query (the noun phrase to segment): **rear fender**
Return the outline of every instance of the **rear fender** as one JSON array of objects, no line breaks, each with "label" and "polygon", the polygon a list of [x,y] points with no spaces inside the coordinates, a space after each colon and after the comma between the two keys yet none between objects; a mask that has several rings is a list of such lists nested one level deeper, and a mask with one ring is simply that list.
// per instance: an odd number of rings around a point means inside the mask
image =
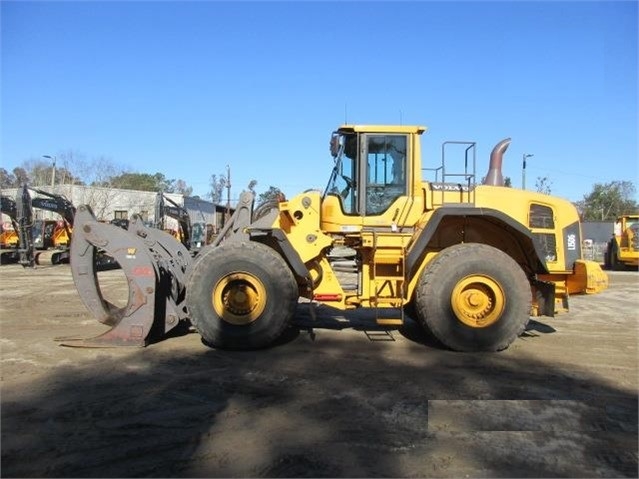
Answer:
[{"label": "rear fender", "polygon": [[[411,243],[408,252],[406,266],[410,278],[414,278],[416,274],[420,271],[427,254],[432,249],[432,243],[443,224],[448,220],[452,219],[462,221],[468,220],[483,221],[495,228],[501,229],[508,237],[513,239],[512,247],[513,251],[508,253],[524,268],[529,276],[539,273],[543,274],[548,272],[544,259],[543,253],[534,242],[532,234],[527,228],[504,213],[493,209],[483,208],[449,206],[437,209],[430,217],[425,227]],[[448,239],[449,243],[443,247],[463,242],[482,242],[493,245],[490,241],[472,241],[465,237],[465,232],[462,227],[458,237]]]}]

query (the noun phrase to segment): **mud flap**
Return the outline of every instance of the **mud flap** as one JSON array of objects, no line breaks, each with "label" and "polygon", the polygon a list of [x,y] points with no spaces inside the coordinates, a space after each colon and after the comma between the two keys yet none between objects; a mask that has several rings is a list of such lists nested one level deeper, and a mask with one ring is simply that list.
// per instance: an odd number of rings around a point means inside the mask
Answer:
[{"label": "mud flap", "polygon": [[542,316],[555,317],[556,289],[555,284],[551,282],[537,281],[533,281],[534,291],[534,299],[533,304],[537,306],[533,308],[535,313],[533,316]]},{"label": "mud flap", "polygon": [[[185,278],[190,268],[191,258],[187,249],[170,235],[160,230],[146,227],[138,216],[133,217],[127,230],[110,224],[98,222],[89,206],[83,205],[77,209],[74,225],[74,231],[70,249],[70,262],[75,285],[84,304],[99,322],[111,326],[110,330],[94,338],[57,338],[65,346],[82,347],[144,346],[159,339],[187,318],[185,303]],[[105,254],[111,257],[121,268],[127,280],[129,292],[126,307],[119,308],[104,299],[99,284],[97,274],[104,262],[97,259]]]}]

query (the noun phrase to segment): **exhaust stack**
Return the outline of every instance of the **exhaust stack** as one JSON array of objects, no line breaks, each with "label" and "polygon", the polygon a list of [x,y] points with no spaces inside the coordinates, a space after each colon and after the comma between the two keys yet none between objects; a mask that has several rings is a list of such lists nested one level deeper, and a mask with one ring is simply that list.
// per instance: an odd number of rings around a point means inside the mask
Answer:
[{"label": "exhaust stack", "polygon": [[504,181],[502,173],[502,166],[503,156],[511,141],[511,138],[506,138],[498,143],[493,149],[490,156],[489,170],[483,182],[484,185],[499,186],[504,186]]}]

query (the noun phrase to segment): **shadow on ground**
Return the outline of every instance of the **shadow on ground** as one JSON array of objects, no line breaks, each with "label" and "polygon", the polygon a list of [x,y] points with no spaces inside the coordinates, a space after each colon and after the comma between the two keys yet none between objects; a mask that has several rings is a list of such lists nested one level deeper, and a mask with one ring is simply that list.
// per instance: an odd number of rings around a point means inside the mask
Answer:
[{"label": "shadow on ground", "polygon": [[57,367],[48,379],[21,391],[2,389],[2,477],[458,477],[463,475],[493,477],[637,477],[637,395],[619,390],[584,372],[505,352],[496,354],[465,354],[446,351],[416,329],[401,332],[414,341],[401,345],[381,341],[349,340],[332,333],[314,341],[302,327],[274,348],[252,352],[224,352],[201,347],[197,335],[177,339],[194,342],[185,351],[169,347],[173,338],[140,351],[111,355],[89,362],[83,359],[83,350],[69,350],[69,358],[83,365]]}]

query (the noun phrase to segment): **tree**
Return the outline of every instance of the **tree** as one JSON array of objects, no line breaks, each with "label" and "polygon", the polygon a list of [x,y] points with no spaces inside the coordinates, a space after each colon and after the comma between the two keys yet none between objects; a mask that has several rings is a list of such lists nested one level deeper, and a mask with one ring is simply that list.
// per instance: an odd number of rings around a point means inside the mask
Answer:
[{"label": "tree", "polygon": [[186,182],[181,179],[176,180],[172,180],[172,185],[171,187],[174,193],[182,194],[184,196],[191,196],[193,189],[192,187],[188,186]]},{"label": "tree", "polygon": [[25,169],[21,167],[17,167],[13,169],[13,174],[15,178],[15,182],[14,186],[17,187],[21,186],[22,184],[29,183],[30,180],[29,175]]},{"label": "tree", "polygon": [[16,187],[16,178],[14,174],[10,173],[4,168],[0,168],[0,189]]},{"label": "tree", "polygon": [[584,196],[583,200],[578,202],[576,206],[581,213],[584,220],[589,221],[598,220],[603,221],[616,219],[616,217],[625,213],[636,211],[639,207],[637,201],[633,199],[634,194],[636,190],[634,184],[630,181],[624,180],[620,181],[619,180],[603,184],[599,183],[594,184],[591,192]]},{"label": "tree", "polygon": [[167,179],[163,173],[157,172],[155,174],[131,172],[127,172],[108,179],[108,184],[102,186],[109,186],[115,188],[128,189],[144,191],[162,191],[168,193],[178,193],[187,196],[192,192],[192,188],[187,185],[185,181],[180,179],[176,180],[171,179]]},{"label": "tree", "polygon": [[552,182],[548,177],[544,176],[545,177],[540,177],[538,176],[536,180],[536,191],[545,194],[549,195],[551,194],[551,190]]},{"label": "tree", "polygon": [[257,207],[269,201],[279,202],[284,200],[285,196],[281,190],[277,187],[269,186],[269,189],[263,193],[259,194],[258,198]]},{"label": "tree", "polygon": [[220,204],[222,197],[223,191],[227,184],[227,180],[226,176],[213,174],[210,179],[210,192],[207,196],[211,199],[212,203],[216,204]]},{"label": "tree", "polygon": [[128,169],[113,162],[110,158],[103,156],[96,157],[89,160],[83,155],[70,150],[66,153],[59,156],[64,159],[64,161],[70,165],[70,169],[75,172],[75,175],[85,183],[94,186],[101,186],[110,187],[111,179],[122,174]]},{"label": "tree", "polygon": [[157,191],[158,186],[157,183],[157,178],[150,174],[144,173],[135,173],[127,172],[111,178],[109,179],[108,183],[100,186],[109,186],[113,188],[147,191]]},{"label": "tree", "polygon": [[[55,183],[57,185],[84,185],[85,183],[77,172],[77,164],[80,158],[84,158],[81,154],[69,149],[69,150],[59,153],[56,158]],[[93,166],[99,168],[104,168],[104,161],[102,161]]]},{"label": "tree", "polygon": [[38,158],[32,158],[23,162],[22,165],[23,169],[28,173],[29,185],[37,187],[50,185],[53,175],[53,167],[51,163]]},{"label": "tree", "polygon": [[255,187],[256,187],[258,183],[257,181],[253,179],[253,180],[250,181],[247,187],[250,192],[255,193]]}]

